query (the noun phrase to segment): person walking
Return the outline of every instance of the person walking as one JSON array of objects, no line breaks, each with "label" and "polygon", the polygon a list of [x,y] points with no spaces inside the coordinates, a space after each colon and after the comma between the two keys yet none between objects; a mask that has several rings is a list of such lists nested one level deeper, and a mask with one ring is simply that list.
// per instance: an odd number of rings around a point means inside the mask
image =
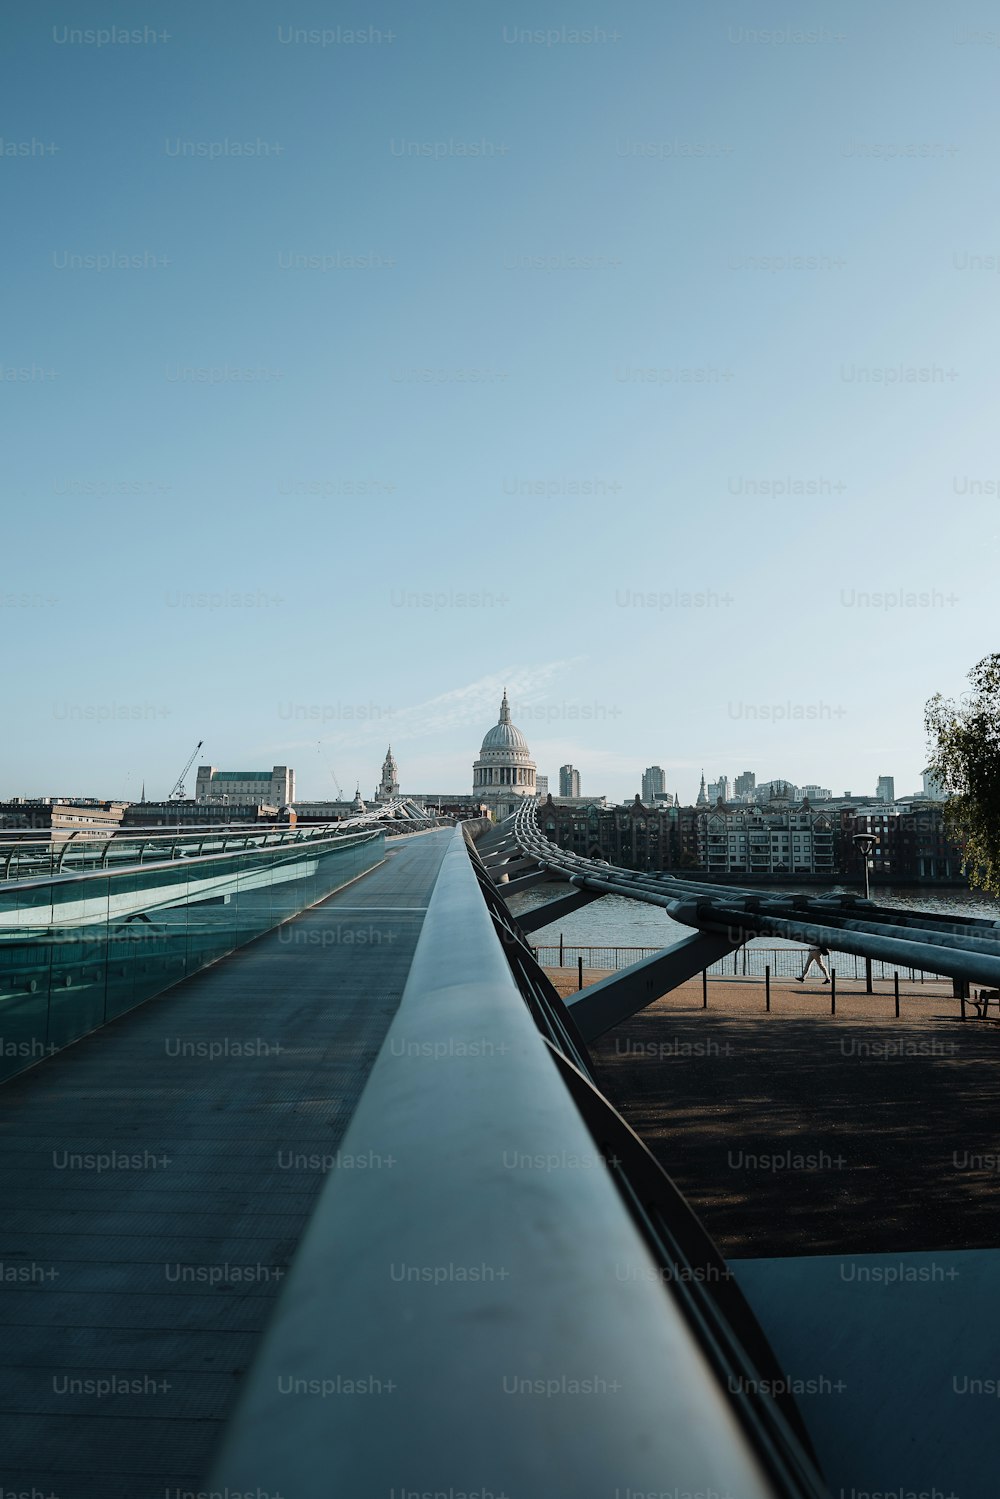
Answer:
[{"label": "person walking", "polygon": [[798,978],[798,982],[804,982],[813,964],[817,966],[823,975],[823,983],[831,983],[830,972],[825,960],[829,955],[829,948],[817,943],[809,948],[803,973]]}]

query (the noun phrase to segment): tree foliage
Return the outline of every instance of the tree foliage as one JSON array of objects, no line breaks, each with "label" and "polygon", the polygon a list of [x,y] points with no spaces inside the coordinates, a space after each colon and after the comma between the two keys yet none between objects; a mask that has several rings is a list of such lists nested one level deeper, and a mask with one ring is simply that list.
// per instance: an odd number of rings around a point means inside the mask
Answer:
[{"label": "tree foliage", "polygon": [[931,744],[930,770],[948,797],[944,814],[948,830],[962,846],[964,868],[972,884],[1000,897],[1000,652],[984,658],[967,674],[972,688],[957,701],[937,694],[926,703],[925,724]]}]

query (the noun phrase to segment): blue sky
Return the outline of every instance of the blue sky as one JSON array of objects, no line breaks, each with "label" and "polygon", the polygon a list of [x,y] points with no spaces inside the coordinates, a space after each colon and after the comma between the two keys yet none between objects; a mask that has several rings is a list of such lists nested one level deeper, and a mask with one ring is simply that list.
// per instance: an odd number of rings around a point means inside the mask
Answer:
[{"label": "blue sky", "polygon": [[701,769],[871,791],[880,772],[912,790],[924,761],[922,705],[995,647],[1000,462],[996,421],[1000,235],[996,187],[1000,30],[989,7],[758,6],[369,4],[43,4],[10,15],[0,115],[6,313],[0,358],[7,510],[3,533],[4,706],[0,794],[164,795],[197,739],[220,767],[296,766],[301,796],[373,786],[389,739],[408,789],[462,789],[505,684],[542,774],[572,760],[587,791],[631,797],[650,762],[689,801]]}]

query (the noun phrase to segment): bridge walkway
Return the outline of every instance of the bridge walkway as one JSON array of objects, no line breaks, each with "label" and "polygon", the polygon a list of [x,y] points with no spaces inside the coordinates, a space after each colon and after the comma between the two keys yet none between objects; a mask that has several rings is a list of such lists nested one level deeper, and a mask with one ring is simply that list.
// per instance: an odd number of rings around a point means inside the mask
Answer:
[{"label": "bridge walkway", "polygon": [[338,1147],[401,996],[426,906],[452,831],[444,829],[387,844],[387,862],[303,914],[0,1087],[0,1487],[78,1499],[161,1499],[165,1491],[202,1489],[214,1441],[231,1408],[327,1169],[391,1170],[391,1161],[336,1158]]}]

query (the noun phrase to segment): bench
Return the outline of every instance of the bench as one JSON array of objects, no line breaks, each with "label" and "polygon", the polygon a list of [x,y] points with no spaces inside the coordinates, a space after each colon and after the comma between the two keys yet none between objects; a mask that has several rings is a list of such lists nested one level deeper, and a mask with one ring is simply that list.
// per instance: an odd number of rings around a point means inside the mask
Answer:
[{"label": "bench", "polygon": [[1000,1014],[1000,989],[981,989],[969,1000],[975,1007],[978,1018],[987,1018],[990,1002],[995,999],[997,1003],[998,1014]]}]

